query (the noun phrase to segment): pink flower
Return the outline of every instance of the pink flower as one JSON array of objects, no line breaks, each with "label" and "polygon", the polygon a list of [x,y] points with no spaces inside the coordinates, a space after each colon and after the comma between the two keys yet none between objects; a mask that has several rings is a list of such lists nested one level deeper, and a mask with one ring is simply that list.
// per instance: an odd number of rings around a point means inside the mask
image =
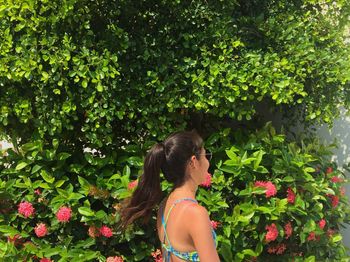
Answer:
[{"label": "pink flower", "polygon": [[107,227],[108,226],[103,225],[99,230],[102,235],[108,238],[109,238],[113,236],[113,232],[112,232],[111,228]]},{"label": "pink flower", "polygon": [[318,224],[320,228],[320,229],[324,229],[324,228],[326,224],[326,220],[325,219],[321,219]]},{"label": "pink flower", "polygon": [[90,226],[88,230],[88,235],[93,238],[95,238],[101,236],[101,234],[98,228],[94,226]]},{"label": "pink flower", "polygon": [[329,174],[333,172],[333,168],[332,167],[328,167],[326,170],[326,174]]},{"label": "pink flower", "polygon": [[272,182],[268,181],[267,182],[263,181],[256,181],[254,184],[255,187],[262,187],[266,189],[266,190],[265,194],[268,199],[270,197],[276,195],[277,191],[276,187],[275,186]]},{"label": "pink flower", "polygon": [[331,199],[332,207],[335,208],[339,203],[339,197],[335,195],[330,194],[326,194],[326,196],[327,196]]},{"label": "pink flower", "polygon": [[138,180],[134,180],[134,181],[129,182],[128,187],[129,190],[133,190],[138,184]]},{"label": "pink flower", "polygon": [[288,188],[287,191],[287,199],[288,203],[294,204],[296,196],[296,195],[292,189],[290,188]]},{"label": "pink flower", "polygon": [[309,233],[307,240],[310,241],[315,241],[316,239],[315,231],[314,233],[313,231]]},{"label": "pink flower", "polygon": [[284,227],[285,237],[287,239],[292,235],[293,229],[291,223],[292,222],[288,222]]},{"label": "pink flower", "polygon": [[35,189],[34,192],[36,195],[41,195],[41,191],[38,187],[38,189]]},{"label": "pink flower", "polygon": [[331,182],[336,183],[342,183],[344,180],[343,179],[336,176],[334,176],[331,178]]},{"label": "pink flower", "polygon": [[64,206],[62,207],[58,210],[56,214],[56,218],[61,222],[68,222],[70,220],[72,213],[72,212],[71,208]]},{"label": "pink flower", "polygon": [[211,225],[214,230],[216,230],[218,226],[218,225],[221,223],[213,220],[209,221],[211,222]]},{"label": "pink flower", "polygon": [[47,258],[44,258],[40,259],[40,262],[53,262],[53,261]]},{"label": "pink flower", "polygon": [[277,238],[278,234],[278,231],[276,226],[273,222],[271,225],[267,225],[266,228],[267,232],[265,238],[266,241],[268,242],[273,241]]},{"label": "pink flower", "polygon": [[47,236],[48,230],[45,224],[43,223],[39,223],[39,225],[38,223],[34,229],[35,233],[37,236],[38,237],[44,237],[46,234]]},{"label": "pink flower", "polygon": [[108,257],[106,261],[107,262],[124,262],[123,258],[118,256],[114,256],[116,257]]},{"label": "pink flower", "polygon": [[152,257],[153,257],[155,262],[163,262],[162,258],[162,254],[160,250],[158,248],[156,251],[151,253]]},{"label": "pink flower", "polygon": [[27,218],[33,215],[35,210],[32,204],[26,201],[22,202],[21,202],[18,207],[18,213],[22,215]]},{"label": "pink flower", "polygon": [[331,196],[332,206],[334,209],[339,203],[339,197],[335,195],[331,195],[330,198]]},{"label": "pink flower", "polygon": [[57,220],[61,222],[68,222],[69,220],[72,216],[72,209],[68,208],[70,207],[62,206],[64,207],[59,207],[61,208],[57,211],[56,216]]},{"label": "pink flower", "polygon": [[209,188],[211,185],[211,181],[212,177],[210,173],[208,173],[207,172],[205,181],[200,184],[201,186]]}]

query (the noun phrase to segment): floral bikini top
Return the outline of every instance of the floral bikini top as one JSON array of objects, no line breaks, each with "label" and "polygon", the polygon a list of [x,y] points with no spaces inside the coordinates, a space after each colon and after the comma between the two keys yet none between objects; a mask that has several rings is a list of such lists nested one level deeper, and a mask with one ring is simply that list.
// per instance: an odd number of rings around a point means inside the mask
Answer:
[{"label": "floral bikini top", "polygon": [[[186,261],[200,261],[198,253],[196,251],[188,252],[181,252],[174,249],[171,244],[167,235],[166,230],[166,224],[168,220],[170,213],[175,206],[179,203],[183,201],[190,201],[195,203],[199,203],[195,200],[190,198],[182,198],[184,199],[180,199],[176,200],[170,208],[167,214],[166,219],[164,219],[164,214],[162,211],[162,216],[161,218],[164,231],[164,239],[162,245],[162,246],[166,252],[164,255],[164,260],[165,262],[169,262],[171,254],[175,255],[177,257]],[[212,234],[215,244],[216,245],[217,245],[216,234],[213,228],[212,230]],[[167,240],[167,244],[166,245],[165,240]]]}]

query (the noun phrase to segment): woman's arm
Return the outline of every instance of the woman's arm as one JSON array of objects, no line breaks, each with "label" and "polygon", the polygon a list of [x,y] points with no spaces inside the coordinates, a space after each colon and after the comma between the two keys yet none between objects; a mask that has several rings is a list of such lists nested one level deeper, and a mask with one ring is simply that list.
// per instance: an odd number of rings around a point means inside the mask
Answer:
[{"label": "woman's arm", "polygon": [[212,234],[212,229],[208,213],[206,209],[201,206],[197,205],[190,209],[189,208],[188,218],[186,222],[186,226],[191,236],[194,243],[195,248],[198,253],[201,262],[215,262],[220,261],[216,248],[216,246]]}]

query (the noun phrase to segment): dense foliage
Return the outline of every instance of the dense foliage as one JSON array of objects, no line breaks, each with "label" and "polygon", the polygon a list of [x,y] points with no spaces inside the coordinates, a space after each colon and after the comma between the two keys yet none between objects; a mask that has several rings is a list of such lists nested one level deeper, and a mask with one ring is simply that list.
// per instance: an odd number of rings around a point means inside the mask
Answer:
[{"label": "dense foliage", "polygon": [[257,1],[92,1],[88,0],[54,1],[25,0],[17,1],[2,0],[0,10],[0,130],[12,137],[22,138],[22,143],[28,142],[31,136],[60,139],[77,147],[79,143],[89,147],[113,150],[115,146],[125,141],[150,135],[163,137],[173,130],[185,127],[189,121],[192,126],[201,127],[202,112],[219,117],[241,120],[259,117],[257,110],[258,103],[266,103],[272,108],[282,105],[288,108],[301,104],[301,112],[307,120],[331,121],[338,112],[337,105],[349,105],[349,46],[344,44],[344,28],[348,23],[350,2],[346,1],[316,1],[312,0],[278,1],[271,0]]},{"label": "dense foliage", "polygon": [[[120,202],[131,194],[134,181],[142,171],[142,160],[148,147],[174,130],[197,128],[201,134],[214,134],[207,139],[207,146],[216,153],[211,189],[199,189],[199,198],[218,222],[219,252],[225,261],[265,258],[270,251],[278,260],[283,249],[283,260],[292,255],[318,260],[322,257],[338,260],[345,256],[338,232],[340,224],[349,218],[341,188],[342,173],[334,166],[329,176],[324,173],[330,163],[322,146],[316,150],[311,143],[301,146],[285,141],[284,135],[271,135],[267,130],[251,136],[219,130],[233,121],[257,124],[262,116],[261,107],[298,113],[302,120],[331,122],[338,113],[338,104],[349,108],[349,46],[344,43],[344,30],[348,23],[350,5],[348,1],[316,1],[312,0],[276,1],[272,0],[234,1],[178,1],[51,0],[0,0],[0,135],[14,143],[14,148],[0,158],[0,256],[16,262],[24,258],[35,261],[44,257],[62,261],[103,260],[109,256],[122,256],[128,261],[151,260],[150,253],[159,247],[152,220],[147,228],[136,224],[124,234],[118,228]],[[286,240],[283,227],[291,221],[293,234]],[[288,203],[286,191],[296,193],[295,204]],[[270,237],[275,235],[278,228],[278,238],[272,241]],[[266,225],[270,232],[266,243]],[[163,188],[165,192],[170,188],[165,182]]]},{"label": "dense foliage", "polygon": [[[211,169],[213,176],[198,192],[198,201],[208,209],[217,229],[220,257],[226,262],[251,260],[267,261],[287,261],[291,259],[298,261],[340,261],[347,256],[339,232],[340,224],[349,223],[350,212],[343,186],[346,181],[343,173],[333,164],[329,162],[329,148],[312,141],[299,146],[295,143],[287,142],[284,135],[276,135],[273,128],[268,126],[261,131],[248,136],[240,131],[233,133],[228,129],[212,135],[205,144],[214,152],[214,160]],[[155,232],[155,215],[147,226],[134,224],[123,235],[118,227],[120,202],[131,194],[142,168],[141,156],[144,151],[136,145],[130,145],[116,157],[102,157],[86,152],[84,159],[76,159],[74,155],[54,149],[47,149],[45,145],[38,143],[30,143],[23,146],[19,154],[10,150],[8,156],[1,159],[0,210],[0,256],[10,261],[45,257],[58,261],[74,261],[103,260],[108,256],[123,256],[126,261],[152,261],[151,253],[161,246]],[[163,181],[163,188],[165,192],[171,188]]]}]

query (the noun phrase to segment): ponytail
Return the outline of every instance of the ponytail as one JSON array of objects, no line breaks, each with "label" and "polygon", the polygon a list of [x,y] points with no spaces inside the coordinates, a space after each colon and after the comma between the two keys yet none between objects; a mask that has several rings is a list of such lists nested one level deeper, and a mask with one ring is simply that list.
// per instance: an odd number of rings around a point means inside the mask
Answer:
[{"label": "ponytail", "polygon": [[144,163],[144,171],[141,177],[137,187],[132,196],[125,204],[125,206],[122,210],[121,215],[121,224],[122,228],[126,228],[129,224],[133,223],[137,219],[143,217],[143,222],[147,222],[151,215],[152,209],[160,202],[162,195],[160,180],[160,174],[162,166],[165,161],[165,152],[163,143],[158,143],[152,147],[150,151],[146,155]]},{"label": "ponytail", "polygon": [[160,172],[162,171],[166,180],[174,185],[174,189],[184,184],[186,177],[186,167],[192,155],[198,156],[203,146],[203,140],[196,132],[182,131],[170,135],[163,143],[159,143],[153,146],[146,156],[144,163],[144,170],[137,187],[132,196],[132,197],[125,202],[121,212],[121,226],[125,228],[139,218],[143,217],[143,222],[147,222],[150,217],[153,208],[160,202],[162,195],[160,180]]}]

